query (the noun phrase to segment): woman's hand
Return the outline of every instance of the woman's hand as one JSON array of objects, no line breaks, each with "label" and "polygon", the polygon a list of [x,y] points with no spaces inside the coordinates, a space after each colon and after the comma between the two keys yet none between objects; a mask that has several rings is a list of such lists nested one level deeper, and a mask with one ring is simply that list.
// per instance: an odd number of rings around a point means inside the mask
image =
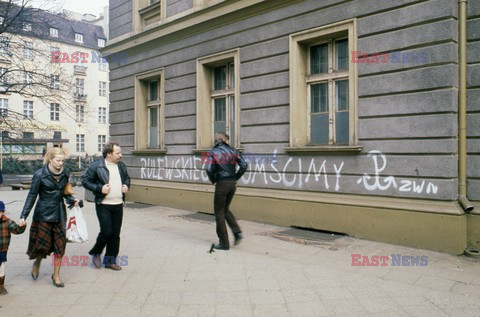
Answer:
[{"label": "woman's hand", "polygon": [[26,225],[26,223],[25,219],[21,218],[23,219],[20,219],[19,224],[20,227],[22,227]]},{"label": "woman's hand", "polygon": [[80,199],[79,201],[79,199],[75,199],[74,202],[74,206],[77,207],[78,207]]}]

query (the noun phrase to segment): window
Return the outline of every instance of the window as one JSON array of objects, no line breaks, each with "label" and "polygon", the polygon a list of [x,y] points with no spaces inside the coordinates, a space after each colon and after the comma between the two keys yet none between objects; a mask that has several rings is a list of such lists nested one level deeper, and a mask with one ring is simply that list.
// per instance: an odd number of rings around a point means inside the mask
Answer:
[{"label": "window", "polygon": [[33,59],[33,42],[26,42],[24,43],[23,54],[24,58],[29,59]]},{"label": "window", "polygon": [[53,121],[59,121],[60,111],[60,105],[57,103],[51,103],[50,106],[50,120]]},{"label": "window", "polygon": [[7,117],[8,115],[8,99],[2,98],[0,98],[0,116],[3,117]]},{"label": "window", "polygon": [[98,123],[105,124],[107,123],[106,117],[107,109],[104,107],[99,107],[98,110]]},{"label": "window", "polygon": [[51,77],[51,81],[50,88],[56,90],[60,89],[59,75],[52,75]]},{"label": "window", "polygon": [[50,53],[52,60],[52,62],[59,61],[61,57],[60,48],[58,47],[50,46]]},{"label": "window", "polygon": [[153,72],[137,75],[135,83],[135,118],[136,122],[146,122],[148,125],[136,125],[135,130],[135,150],[150,149],[164,149],[164,110],[163,103],[164,85],[163,70],[159,70]]},{"label": "window", "polygon": [[3,24],[5,20],[3,16],[0,16],[0,26],[3,25]]},{"label": "window", "polygon": [[157,24],[166,18],[166,12],[167,0],[150,0],[146,1],[133,1],[133,8],[134,12],[139,13],[134,16],[134,30],[139,31],[143,30],[147,27]]},{"label": "window", "polygon": [[34,133],[32,132],[23,132],[23,139],[26,140],[33,140],[34,138]]},{"label": "window", "polygon": [[85,150],[85,135],[83,134],[76,134],[76,152],[84,152]]},{"label": "window", "polygon": [[75,91],[75,98],[78,100],[82,100],[86,98],[86,96],[84,93],[85,83],[84,79],[76,78]]},{"label": "window", "polygon": [[0,67],[0,92],[4,92],[8,90],[8,70],[9,69]]},{"label": "window", "polygon": [[85,110],[85,106],[81,105],[76,105],[76,121],[79,123],[83,123],[84,121]]},{"label": "window", "polygon": [[99,38],[98,41],[98,46],[101,47],[105,47],[106,42],[105,39],[103,39]]},{"label": "window", "polygon": [[104,72],[108,71],[108,64],[105,60],[101,59],[103,60],[98,63],[99,67],[99,70]]},{"label": "window", "polygon": [[104,82],[100,81],[99,84],[99,96],[106,96],[106,82]]},{"label": "window", "polygon": [[356,64],[349,64],[350,52],[355,50],[356,45],[355,22],[353,20],[290,35],[291,56],[290,63],[290,131],[290,146],[287,151],[300,151],[309,147],[346,150],[358,151],[356,136]]},{"label": "window", "polygon": [[24,101],[23,104],[23,113],[25,118],[33,119],[33,101]]},{"label": "window", "polygon": [[8,58],[11,54],[9,50],[9,40],[8,38],[4,36],[0,36],[0,56],[6,58]]},{"label": "window", "polygon": [[32,24],[28,22],[24,22],[23,21],[22,26],[23,31],[31,31],[32,29]]},{"label": "window", "polygon": [[50,36],[53,37],[58,38],[58,29],[56,28],[50,28]]},{"label": "window", "polygon": [[106,140],[106,135],[98,135],[98,152],[103,152],[104,148],[105,148]]},{"label": "window", "polygon": [[75,33],[75,42],[79,43],[83,43],[83,34],[77,33]]},{"label": "window", "polygon": [[209,148],[214,144],[214,133],[225,131],[230,137],[230,141],[231,145],[238,148],[240,147],[239,127],[239,109],[237,105],[239,98],[238,51],[236,50],[197,60],[197,145],[198,150]]},{"label": "window", "polygon": [[54,140],[58,140],[62,139],[61,131],[54,131],[53,138]]},{"label": "window", "polygon": [[31,72],[23,72],[23,83],[25,84],[29,84],[33,83],[33,73]]}]

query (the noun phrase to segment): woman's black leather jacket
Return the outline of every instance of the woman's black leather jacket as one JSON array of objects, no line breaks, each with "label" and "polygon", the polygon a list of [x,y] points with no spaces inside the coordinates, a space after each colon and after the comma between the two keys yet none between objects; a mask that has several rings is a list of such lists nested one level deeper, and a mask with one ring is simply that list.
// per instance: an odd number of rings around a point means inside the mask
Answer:
[{"label": "woman's black leather jacket", "polygon": [[26,199],[20,218],[26,219],[30,212],[38,197],[33,216],[33,221],[52,222],[66,222],[66,211],[64,201],[65,198],[68,204],[74,203],[75,198],[71,195],[64,195],[64,189],[69,179],[69,174],[64,169],[60,176],[59,181],[56,181],[48,168],[47,164],[34,173],[31,187]]}]

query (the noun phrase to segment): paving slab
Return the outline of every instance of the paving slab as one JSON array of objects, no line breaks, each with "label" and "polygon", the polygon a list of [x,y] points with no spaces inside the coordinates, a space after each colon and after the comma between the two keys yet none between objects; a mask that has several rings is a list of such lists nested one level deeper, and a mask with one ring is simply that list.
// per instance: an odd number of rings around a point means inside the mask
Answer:
[{"label": "paving slab", "polygon": [[[295,229],[239,220],[245,237],[240,246],[232,246],[230,250],[208,253],[211,243],[216,242],[215,224],[210,215],[196,215],[188,211],[129,202],[125,208],[119,256],[124,260],[122,271],[93,268],[90,261],[70,262],[62,268],[63,289],[55,288],[50,279],[53,269],[50,257],[43,261],[38,281],[33,281],[30,276],[32,263],[25,254],[28,243],[28,232],[12,238],[6,268],[6,284],[9,294],[0,298],[0,316],[96,316],[104,314],[119,316],[374,316],[480,316],[480,259],[454,255],[358,239],[346,236],[333,236],[323,233],[305,232]],[[66,253],[67,258],[87,256],[99,229],[93,203],[87,201],[83,210],[88,226],[90,242],[82,244],[68,243]],[[28,190],[13,191],[5,187],[0,189],[0,199],[6,203],[7,216],[17,221]],[[393,265],[392,254],[408,257],[408,264],[415,257],[427,257],[425,265]],[[373,257],[388,256],[388,261],[376,263]],[[83,188],[75,188],[79,197],[83,197]],[[361,257],[354,261],[355,253]]]}]

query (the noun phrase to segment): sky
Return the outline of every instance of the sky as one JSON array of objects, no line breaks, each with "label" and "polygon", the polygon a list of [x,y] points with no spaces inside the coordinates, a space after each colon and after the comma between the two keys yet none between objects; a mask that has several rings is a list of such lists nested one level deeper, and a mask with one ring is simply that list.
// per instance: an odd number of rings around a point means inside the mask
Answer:
[{"label": "sky", "polygon": [[100,13],[103,13],[103,8],[108,5],[109,0],[32,0],[32,6],[40,8],[47,10],[52,10],[57,11],[60,9],[65,9],[79,13],[91,13],[98,17]]}]

